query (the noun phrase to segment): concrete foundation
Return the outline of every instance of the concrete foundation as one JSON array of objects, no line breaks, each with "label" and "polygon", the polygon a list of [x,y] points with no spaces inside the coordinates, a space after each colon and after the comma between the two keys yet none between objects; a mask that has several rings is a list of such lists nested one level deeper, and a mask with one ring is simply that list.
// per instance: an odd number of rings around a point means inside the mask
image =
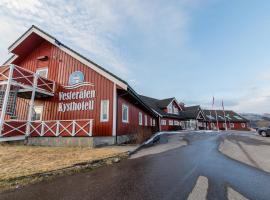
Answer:
[{"label": "concrete foundation", "polygon": [[[88,147],[92,148],[106,146],[112,145],[116,144],[116,137],[29,137],[26,142],[27,145],[34,146],[44,146],[65,147]],[[128,135],[124,135],[122,136],[117,136],[117,144],[121,144],[129,141],[133,138]]]}]

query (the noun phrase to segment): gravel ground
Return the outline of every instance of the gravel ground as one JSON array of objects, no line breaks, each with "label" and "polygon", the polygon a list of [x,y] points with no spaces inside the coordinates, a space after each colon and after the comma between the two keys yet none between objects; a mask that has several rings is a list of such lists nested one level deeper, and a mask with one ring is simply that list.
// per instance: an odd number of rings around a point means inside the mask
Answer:
[{"label": "gravel ground", "polygon": [[219,147],[219,151],[231,158],[247,164],[252,166],[270,173],[270,158],[269,154],[270,150],[270,138],[262,138],[264,137],[254,135],[248,136],[230,135],[232,136],[227,137]]}]

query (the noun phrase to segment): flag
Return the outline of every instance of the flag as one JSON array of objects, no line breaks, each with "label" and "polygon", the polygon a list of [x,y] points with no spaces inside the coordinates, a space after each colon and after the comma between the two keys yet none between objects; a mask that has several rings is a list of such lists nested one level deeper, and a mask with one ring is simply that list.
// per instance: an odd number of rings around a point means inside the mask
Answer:
[{"label": "flag", "polygon": [[223,98],[222,101],[222,107],[224,116],[225,124],[225,128],[227,131],[227,124],[225,112]]}]

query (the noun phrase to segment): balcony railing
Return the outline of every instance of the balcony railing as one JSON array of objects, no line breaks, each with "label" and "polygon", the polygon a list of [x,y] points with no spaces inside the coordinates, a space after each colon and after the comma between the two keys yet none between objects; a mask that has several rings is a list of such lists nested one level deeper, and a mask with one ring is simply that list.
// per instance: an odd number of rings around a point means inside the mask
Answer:
[{"label": "balcony railing", "polygon": [[[22,89],[27,89],[32,90],[33,87],[35,87],[37,92],[53,95],[55,87],[55,82],[46,78],[42,77],[35,73],[31,71],[15,65],[8,65],[6,66],[1,66],[0,69],[0,84],[3,85],[7,84],[10,72],[11,74],[12,72],[12,79],[10,84],[15,86],[19,86]],[[35,81],[35,75],[37,80]],[[11,67],[13,67],[12,71]]]},{"label": "balcony railing", "polygon": [[[79,137],[92,136],[93,124],[93,119],[82,119],[80,120],[61,120],[39,121],[33,121],[29,123],[30,127],[29,136],[33,137],[37,136],[46,137],[59,137],[57,136],[66,137]],[[26,135],[27,124],[27,120],[6,120],[8,121],[4,121],[4,124],[2,133],[2,137],[10,137]]]}]

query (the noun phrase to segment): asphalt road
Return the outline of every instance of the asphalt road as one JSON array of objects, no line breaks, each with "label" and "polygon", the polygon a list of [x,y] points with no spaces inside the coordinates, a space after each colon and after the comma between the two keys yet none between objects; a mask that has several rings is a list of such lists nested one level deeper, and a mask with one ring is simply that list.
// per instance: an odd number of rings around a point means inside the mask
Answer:
[{"label": "asphalt road", "polygon": [[114,165],[100,168],[91,172],[88,172],[56,178],[50,181],[46,181],[33,185],[0,194],[0,199],[28,199],[81,199],[141,199],[145,200],[150,199],[187,199],[194,187],[199,176],[203,176],[208,178],[209,184],[207,195],[207,199],[227,199],[226,187],[229,186],[249,199],[261,200],[260,199],[270,200],[270,174],[255,168],[229,158],[218,152],[218,147],[221,141],[231,133],[186,133],[184,138],[188,141],[188,145],[161,153],[123,161]]}]

